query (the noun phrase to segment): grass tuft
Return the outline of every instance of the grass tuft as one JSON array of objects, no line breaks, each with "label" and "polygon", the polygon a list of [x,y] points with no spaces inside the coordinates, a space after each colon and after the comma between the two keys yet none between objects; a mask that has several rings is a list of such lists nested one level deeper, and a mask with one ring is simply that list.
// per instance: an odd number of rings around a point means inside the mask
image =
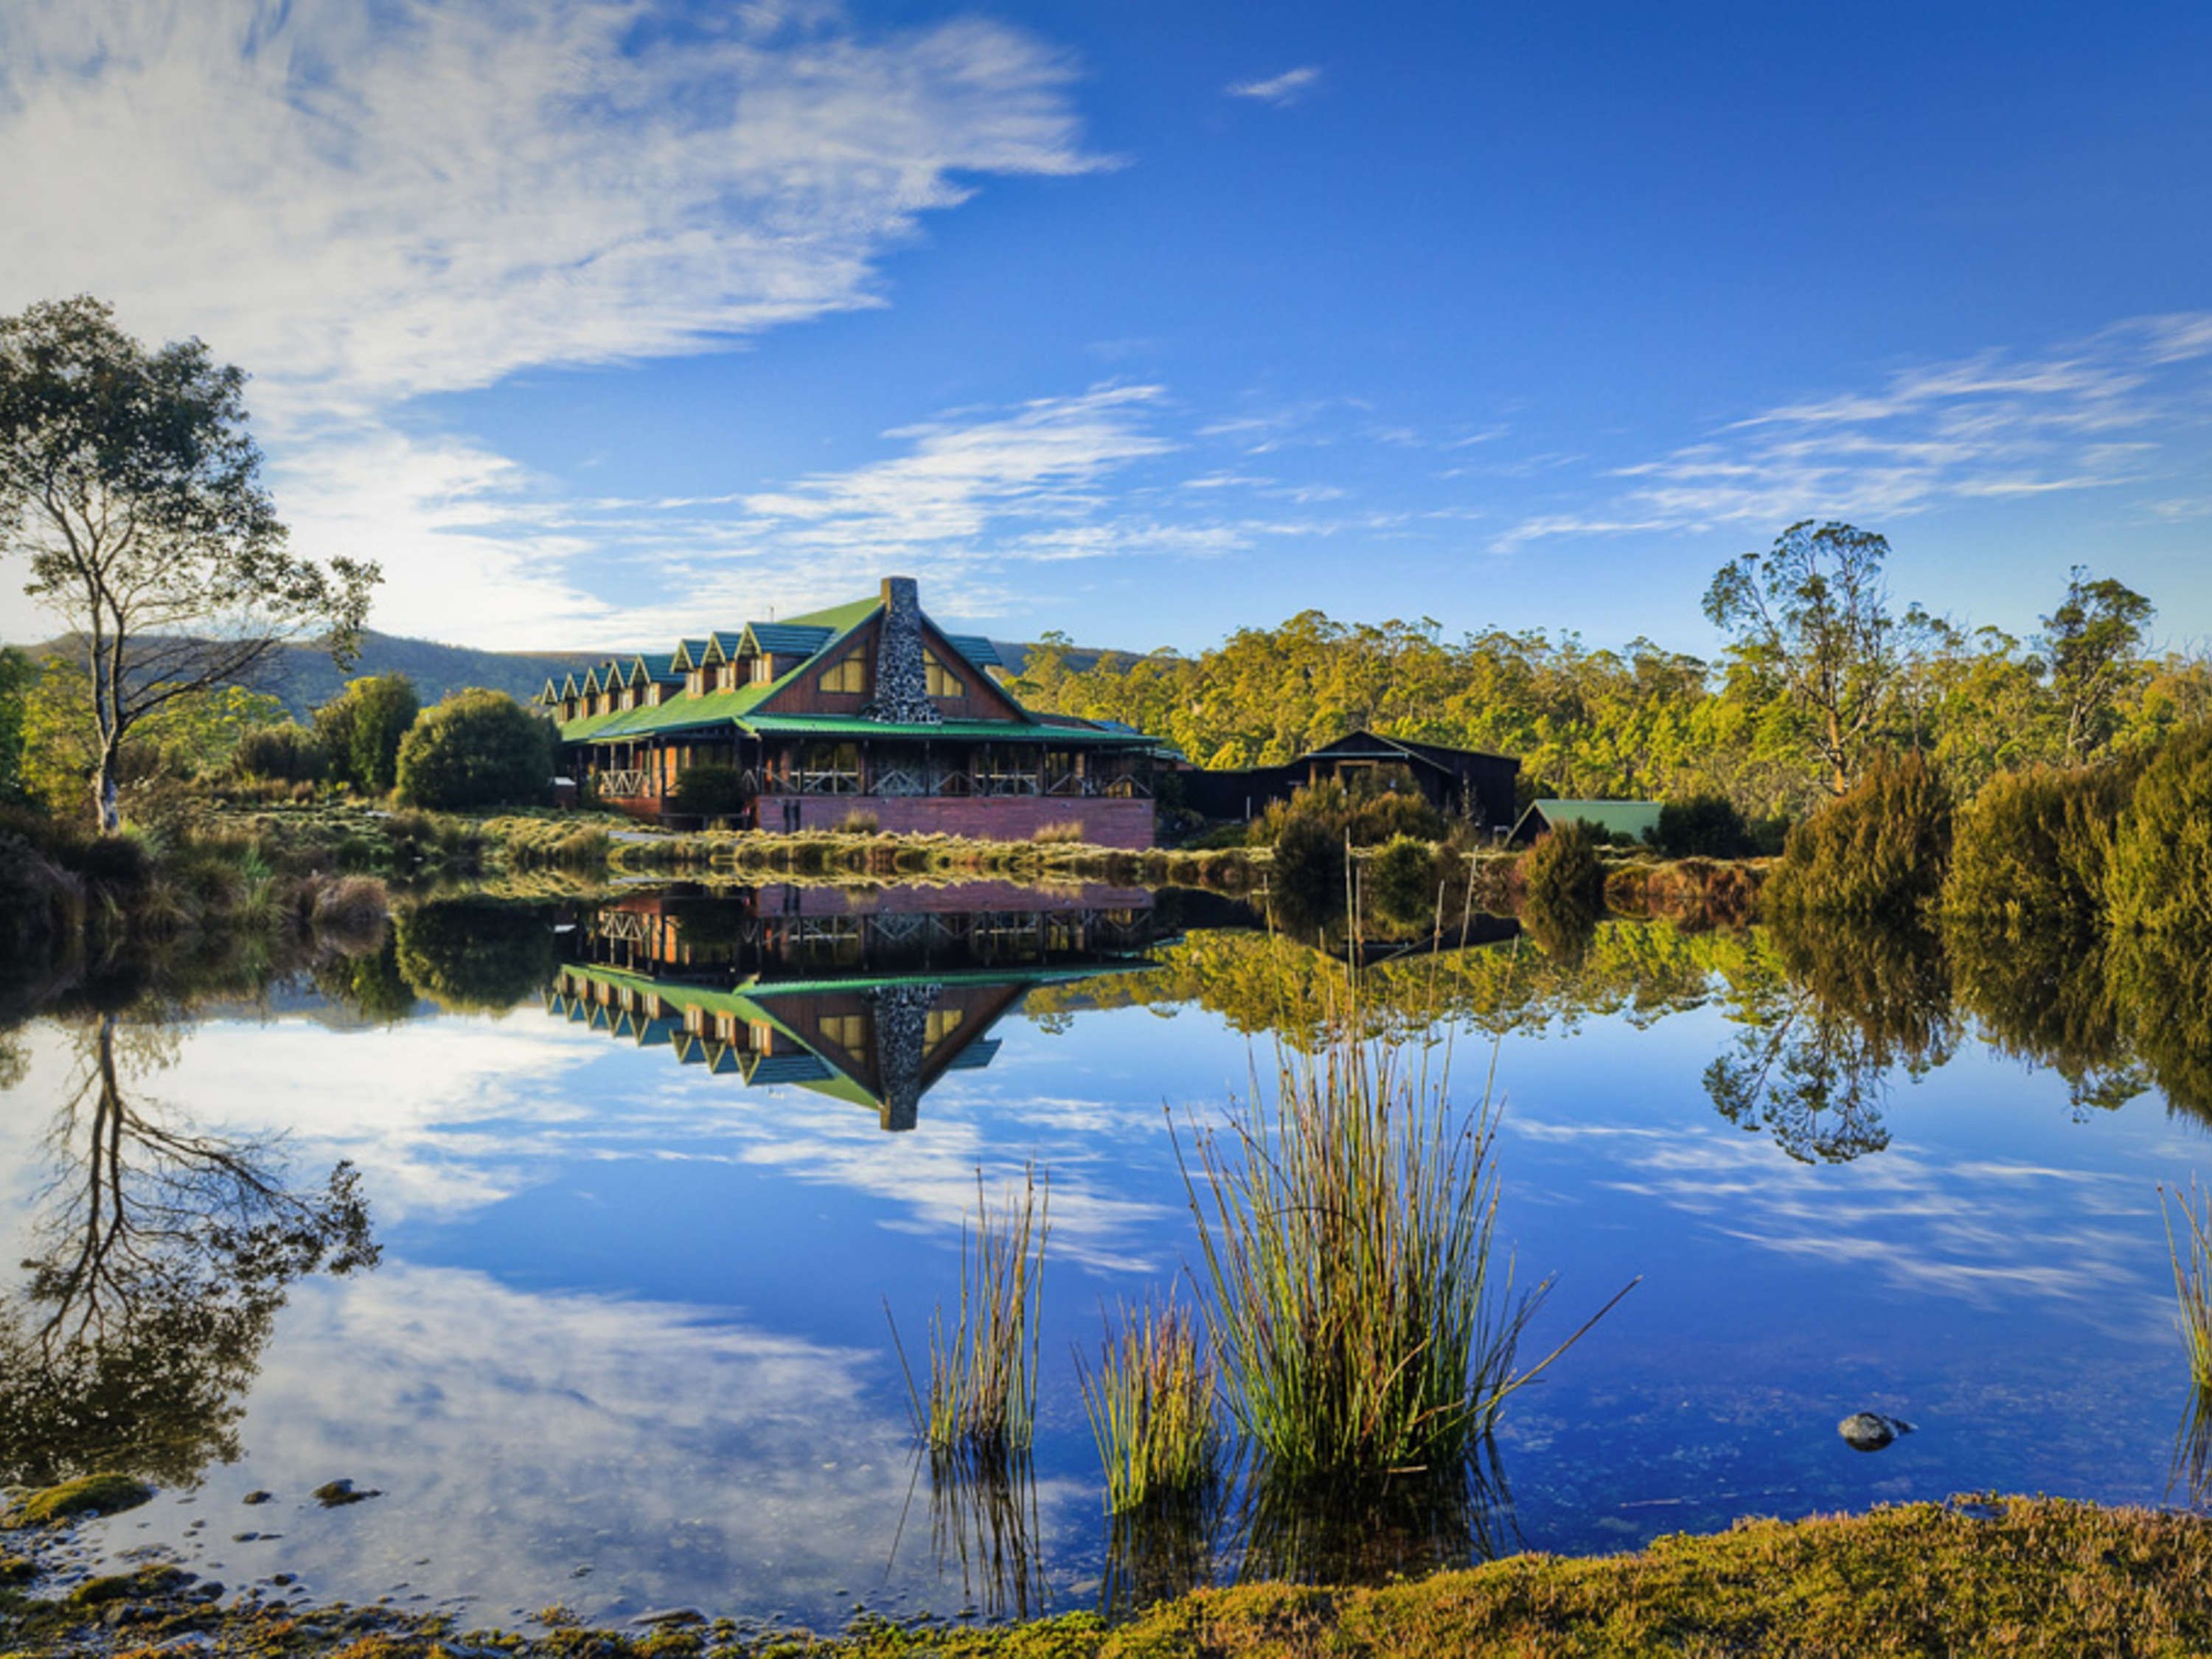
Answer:
[{"label": "grass tuft", "polygon": [[1078,1382],[1106,1474],[1108,1512],[1121,1516],[1164,1498],[1187,1498],[1212,1486],[1218,1478],[1219,1441],[1213,1414],[1213,1379],[1196,1317],[1170,1301],[1160,1305],[1148,1300],[1139,1310],[1122,1309],[1118,1334],[1109,1323],[1095,1373],[1077,1356]]},{"label": "grass tuft", "polygon": [[934,1451],[963,1450],[986,1457],[1028,1450],[1034,1433],[1042,1268],[1049,1231],[1049,1181],[1030,1164],[1024,1165],[1021,1188],[1009,1190],[994,1207],[987,1197],[981,1170],[977,1171],[977,1213],[963,1225],[961,1297],[957,1320],[948,1328],[941,1304],[932,1313],[926,1390],[917,1383],[893,1321],[892,1333],[906,1380],[916,1434]]},{"label": "grass tuft", "polygon": [[1551,1281],[1517,1297],[1496,1260],[1498,1112],[1489,1091],[1473,1111],[1456,1109],[1449,1097],[1449,1048],[1363,1038],[1356,974],[1312,1054],[1279,1045],[1273,1092],[1254,1081],[1253,1103],[1222,1133],[1201,1133],[1183,1171],[1205,1261],[1209,1332],[1231,1414],[1275,1480],[1338,1481],[1471,1468],[1508,1397],[1547,1366],[1613,1304],[1534,1366],[1518,1366],[1518,1344]]}]

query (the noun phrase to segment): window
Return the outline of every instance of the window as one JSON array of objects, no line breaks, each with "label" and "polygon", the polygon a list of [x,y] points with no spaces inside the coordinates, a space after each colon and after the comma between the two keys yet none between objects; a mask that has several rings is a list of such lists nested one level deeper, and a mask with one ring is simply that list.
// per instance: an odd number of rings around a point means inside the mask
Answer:
[{"label": "window", "polygon": [[925,649],[924,655],[926,689],[928,696],[952,698],[961,697],[965,692],[963,682],[949,672],[934,653]]},{"label": "window", "polygon": [[703,670],[693,669],[686,674],[686,689],[690,695],[696,696],[703,695],[705,689],[705,674]]},{"label": "window", "polygon": [[776,678],[771,655],[761,654],[750,659],[750,678],[753,683],[763,684],[771,683]]},{"label": "window", "polygon": [[855,1055],[866,1053],[869,1039],[869,1016],[859,1014],[823,1016],[819,1022],[819,1030],[824,1038]]},{"label": "window", "polygon": [[933,1051],[942,1042],[962,1024],[965,1011],[957,1007],[934,1009],[927,1016],[925,1032],[925,1051]]},{"label": "window", "polygon": [[821,690],[830,692],[864,693],[866,688],[866,664],[860,653],[856,651],[849,654],[830,667],[820,678]]}]

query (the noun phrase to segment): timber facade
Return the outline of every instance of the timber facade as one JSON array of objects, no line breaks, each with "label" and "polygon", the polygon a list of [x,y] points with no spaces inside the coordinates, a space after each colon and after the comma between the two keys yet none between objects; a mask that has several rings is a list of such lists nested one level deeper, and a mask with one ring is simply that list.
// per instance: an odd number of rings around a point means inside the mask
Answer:
[{"label": "timber facade", "polygon": [[837,829],[857,818],[884,832],[1020,840],[1070,823],[1091,844],[1139,848],[1153,845],[1152,740],[1133,731],[1026,710],[986,672],[1000,659],[988,639],[945,633],[921,611],[913,580],[888,577],[876,598],[808,615],[683,640],[671,653],[620,659],[544,689],[538,701],[560,725],[563,774],[582,798],[641,817],[680,824],[702,821],[679,787],[687,772],[702,765],[727,769],[732,794],[710,816],[741,827],[787,832]]}]

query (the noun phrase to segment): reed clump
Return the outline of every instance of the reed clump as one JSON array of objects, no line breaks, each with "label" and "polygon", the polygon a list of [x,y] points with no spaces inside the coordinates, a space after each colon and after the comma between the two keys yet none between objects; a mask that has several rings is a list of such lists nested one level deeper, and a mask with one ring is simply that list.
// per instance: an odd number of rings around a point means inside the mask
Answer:
[{"label": "reed clump", "polygon": [[1183,1173],[1200,1234],[1209,1333],[1231,1419],[1275,1478],[1338,1481],[1473,1467],[1506,1401],[1583,1334],[1526,1370],[1518,1366],[1518,1345],[1551,1281],[1516,1296],[1497,1249],[1498,1112],[1487,1089],[1479,1107],[1462,1111],[1449,1098],[1449,1047],[1361,1037],[1356,976],[1314,1053],[1279,1048],[1272,1092],[1254,1080],[1253,1103],[1219,1133],[1201,1133]]},{"label": "reed clump", "polygon": [[906,1380],[915,1432],[933,1452],[963,1452],[985,1457],[1027,1452],[1034,1437],[1042,1268],[1049,1233],[1049,1184],[1031,1163],[1024,1166],[1021,1185],[992,1205],[979,1169],[975,1218],[963,1224],[961,1298],[957,1318],[948,1324],[941,1304],[933,1311],[929,1329],[926,1384],[918,1383],[892,1321],[892,1333]]},{"label": "reed clump", "polygon": [[[2179,1191],[2160,1193],[2174,1279],[2179,1324],[2187,1352],[2192,1385],[2200,1396],[2212,1397],[2212,1212],[2198,1199],[2192,1182],[2191,1195],[2185,1198]],[[2182,1224],[2177,1233],[2173,1214],[2178,1209]]]},{"label": "reed clump", "polygon": [[1161,1304],[1148,1300],[1139,1309],[1123,1309],[1118,1332],[1109,1323],[1095,1372],[1077,1356],[1079,1386],[1106,1474],[1108,1511],[1121,1516],[1166,1499],[1192,1499],[1212,1486],[1218,1478],[1219,1443],[1213,1412],[1213,1379],[1198,1320],[1171,1300]]}]

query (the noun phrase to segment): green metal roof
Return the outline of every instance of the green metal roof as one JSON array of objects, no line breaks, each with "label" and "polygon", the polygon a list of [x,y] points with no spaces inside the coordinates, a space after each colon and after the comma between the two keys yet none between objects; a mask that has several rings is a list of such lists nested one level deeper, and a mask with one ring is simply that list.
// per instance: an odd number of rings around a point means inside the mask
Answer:
[{"label": "green metal roof", "polygon": [[739,722],[748,732],[758,736],[837,738],[900,738],[1086,745],[1128,746],[1150,743],[1150,739],[1088,726],[1068,726],[1010,721],[949,720],[938,724],[912,724],[885,722],[860,717],[769,714],[749,717]]},{"label": "green metal roof", "polygon": [[865,621],[881,607],[880,597],[874,597],[849,602],[820,611],[786,618],[769,626],[795,626],[830,629],[841,635]]},{"label": "green metal roof", "polygon": [[1537,799],[1529,810],[1540,815],[1546,824],[1555,828],[1567,822],[1582,821],[1610,835],[1640,838],[1649,830],[1656,830],[1662,806],[1661,803],[1633,801],[1577,799]]},{"label": "green metal roof", "polygon": [[749,623],[745,632],[757,652],[763,654],[793,654],[813,655],[848,629],[786,623]]}]

